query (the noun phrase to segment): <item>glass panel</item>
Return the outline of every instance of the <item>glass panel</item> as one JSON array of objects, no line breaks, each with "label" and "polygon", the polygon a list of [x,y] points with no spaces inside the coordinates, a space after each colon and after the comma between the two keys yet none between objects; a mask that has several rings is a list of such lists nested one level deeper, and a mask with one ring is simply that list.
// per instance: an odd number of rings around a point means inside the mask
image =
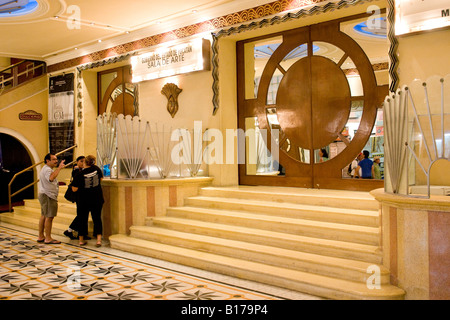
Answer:
[{"label": "glass panel", "polygon": [[386,15],[379,12],[374,12],[374,14],[368,18],[363,18],[342,22],[340,25],[340,30],[351,37],[355,41],[356,41],[366,54],[374,68],[376,76],[377,83],[379,86],[389,84],[389,61],[388,57],[389,49],[389,41],[387,41],[387,26]]},{"label": "glass panel", "polygon": [[275,105],[276,103],[276,99],[279,86],[283,76],[280,71],[276,70],[272,78],[271,82],[269,86],[269,90],[268,91],[266,104],[269,105]]},{"label": "glass panel", "polygon": [[245,99],[255,99],[257,95],[260,79],[268,61],[273,53],[279,46],[282,42],[282,37],[280,36],[253,42],[244,44],[245,68]]},{"label": "glass panel", "polygon": [[[246,175],[268,175],[272,176],[279,175],[284,175],[284,169],[272,155],[267,146],[267,141],[268,135],[267,130],[259,128],[259,124],[256,117],[249,117],[245,119],[246,151]],[[276,144],[273,148],[279,148]],[[278,143],[277,139],[276,143]]]},{"label": "glass panel", "polygon": [[101,76],[100,82],[101,81],[101,101],[103,100],[105,93],[108,87],[115,78],[117,78],[117,72],[113,72],[109,73],[103,74]]},{"label": "glass panel", "polygon": [[313,43],[313,55],[316,56],[321,56],[329,59],[333,61],[337,64],[341,59],[344,55],[344,51],[330,43],[324,42],[316,41],[314,42]]},{"label": "glass panel", "polygon": [[[373,161],[378,166],[375,170],[375,175],[374,179],[384,179],[384,132],[383,109],[378,109],[376,121],[370,137],[364,147],[361,151],[367,150],[370,154],[369,159]],[[361,158],[357,158],[343,169],[342,176],[344,178],[349,178],[353,177],[354,173],[357,163],[363,159],[363,157],[359,157]],[[359,125],[354,124],[358,121],[355,121],[355,123],[350,124],[349,135],[349,139],[353,138],[356,131]],[[354,111],[352,110],[353,117],[358,115],[359,119],[352,119],[360,121],[362,114],[362,107],[360,111],[357,106]]]}]

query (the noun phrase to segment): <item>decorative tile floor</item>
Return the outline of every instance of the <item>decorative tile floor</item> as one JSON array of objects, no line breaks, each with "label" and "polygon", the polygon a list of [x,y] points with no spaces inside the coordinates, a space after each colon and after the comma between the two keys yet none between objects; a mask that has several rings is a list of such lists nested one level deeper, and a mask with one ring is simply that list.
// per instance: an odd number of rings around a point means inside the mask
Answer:
[{"label": "decorative tile floor", "polygon": [[[213,280],[214,276],[206,278],[203,275],[199,277],[188,272],[177,271],[110,253],[111,248],[104,248],[100,251],[76,245],[77,241],[69,241],[56,245],[44,245],[36,242],[36,235],[1,225],[0,230],[0,300],[279,300],[292,298],[297,299],[317,299],[313,297],[295,293],[288,298],[258,290],[249,289],[240,285],[235,285],[222,281]],[[213,275],[205,271],[205,276]],[[225,275],[222,279],[229,279]],[[246,282],[241,280],[239,284]]]}]

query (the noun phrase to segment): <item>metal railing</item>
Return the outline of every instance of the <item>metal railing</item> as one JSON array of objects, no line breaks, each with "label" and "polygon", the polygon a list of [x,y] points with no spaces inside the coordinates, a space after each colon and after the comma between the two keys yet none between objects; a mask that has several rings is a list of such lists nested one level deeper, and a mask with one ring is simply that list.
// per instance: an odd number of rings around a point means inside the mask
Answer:
[{"label": "metal railing", "polygon": [[[11,188],[12,184],[17,177],[22,174],[28,171],[33,169],[38,166],[44,163],[44,161],[42,161],[29,167],[15,174],[8,184],[8,194],[9,208],[9,212],[12,212],[12,197],[13,197],[32,186],[36,185],[39,181],[39,179],[24,187],[12,194],[11,193]],[[77,145],[75,145],[71,147],[60,152],[54,155],[56,155],[56,156],[60,155],[77,147]],[[76,163],[76,159],[70,163],[64,166],[64,168],[66,168]]]},{"label": "metal railing", "polygon": [[[36,74],[36,70],[42,68],[42,73],[38,76],[45,74],[46,70],[44,62],[24,60],[18,63],[12,65],[4,69],[0,70],[0,94],[7,88],[5,87],[10,85],[12,89],[13,88],[25,82],[34,78]],[[21,65],[25,65],[25,70],[19,73],[19,70]],[[26,75],[26,79],[21,80],[20,77]],[[27,77],[31,74],[32,76],[31,78]]]}]

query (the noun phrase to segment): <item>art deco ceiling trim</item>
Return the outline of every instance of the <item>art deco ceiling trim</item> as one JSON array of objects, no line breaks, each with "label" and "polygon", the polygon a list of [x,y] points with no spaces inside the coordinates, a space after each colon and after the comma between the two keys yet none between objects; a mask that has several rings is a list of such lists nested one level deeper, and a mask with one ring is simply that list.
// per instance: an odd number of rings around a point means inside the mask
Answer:
[{"label": "art deco ceiling trim", "polygon": [[70,68],[126,54],[135,51],[140,50],[167,42],[207,32],[218,30],[242,23],[262,18],[281,13],[281,12],[311,5],[327,1],[328,0],[279,0],[273,2],[219,17],[159,34],[151,36],[135,41],[115,46],[111,48],[99,51],[48,66],[48,71],[53,72]]},{"label": "art deco ceiling trim", "polygon": [[[223,29],[216,33],[213,33],[212,56],[213,93],[213,115],[215,115],[219,107],[219,97],[218,58],[218,40],[222,37],[264,27],[297,19],[316,14],[324,13],[329,11],[341,9],[353,5],[362,4],[366,2],[370,2],[373,0],[343,0],[338,2],[329,2],[321,6],[315,6],[308,9],[302,9],[296,13],[288,13],[283,16],[276,16],[270,19],[271,20],[266,19],[248,24],[244,24],[238,27],[232,27],[228,29]],[[391,42],[391,46],[389,52],[389,56],[391,60],[391,65],[389,71],[392,80],[391,83],[391,91],[397,87],[398,76],[397,73],[397,60],[396,56],[397,44],[394,33],[395,15],[394,0],[388,0],[388,9],[389,7],[388,20],[389,25],[388,32],[388,37]],[[317,3],[324,1],[315,1]]]}]

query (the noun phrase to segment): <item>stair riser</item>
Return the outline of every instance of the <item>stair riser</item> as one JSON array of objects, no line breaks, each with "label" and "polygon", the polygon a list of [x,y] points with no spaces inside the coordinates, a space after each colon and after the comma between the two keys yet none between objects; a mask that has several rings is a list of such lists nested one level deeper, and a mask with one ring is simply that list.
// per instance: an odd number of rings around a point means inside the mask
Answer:
[{"label": "stair riser", "polygon": [[[14,213],[18,220],[21,216],[24,217],[34,219],[38,225],[41,214],[36,212],[37,211],[28,211],[26,208],[22,207],[15,207],[14,209]],[[76,216],[76,214],[70,214],[58,212],[57,216],[54,219],[54,221],[63,225],[67,225],[66,230],[67,228],[72,222]],[[93,224],[91,217],[89,217],[88,223],[88,227],[92,228]]]},{"label": "stair riser", "polygon": [[174,217],[197,220],[209,222],[240,226],[293,234],[311,237],[315,237],[327,239],[352,242],[357,243],[373,245],[379,245],[379,235],[376,233],[371,233],[363,231],[336,229],[317,226],[303,225],[271,221],[267,221],[252,219],[241,217],[231,217],[205,213],[200,213],[184,211],[176,209],[168,208],[167,211],[167,215]]},{"label": "stair riser", "polygon": [[[366,270],[356,270],[333,265],[320,264],[320,262],[311,262],[281,255],[276,252],[260,252],[249,249],[238,248],[225,245],[219,245],[191,239],[173,237],[171,236],[146,232],[142,232],[131,229],[131,237],[137,238],[185,248],[227,256],[239,259],[247,259],[251,261],[262,263],[279,267],[328,276],[336,278],[365,283],[370,275]],[[381,276],[381,283],[387,285],[390,281],[388,273]]]},{"label": "stair riser", "polygon": [[[76,208],[70,203],[66,201],[67,202],[62,202],[58,201],[58,213],[67,213],[76,215]],[[30,207],[29,208],[41,209],[40,203],[35,201],[25,201],[25,205],[24,208]],[[13,208],[16,209],[17,207]]]},{"label": "stair riser", "polygon": [[[127,243],[120,242],[110,238],[112,248],[146,256],[162,260],[185,265],[213,272],[215,272],[242,279],[259,282],[305,293],[326,298],[333,299],[349,300],[353,299],[358,300],[364,299],[360,294],[354,294],[318,286],[314,286],[304,282],[299,279],[294,279],[285,277],[281,274],[276,275],[272,274],[267,274],[258,270],[249,270],[241,269],[238,265],[232,267],[211,261],[189,256],[184,256],[140,246],[134,246]],[[387,297],[383,296],[378,299],[404,299],[403,295]],[[368,299],[376,299],[378,296],[373,296],[365,298]]]},{"label": "stair riser", "polygon": [[248,192],[241,190],[213,190],[206,188],[200,190],[200,195],[211,197],[218,197],[242,199],[247,199],[278,202],[283,203],[292,203],[308,205],[314,205],[353,209],[366,210],[379,210],[379,205],[376,200],[354,199],[345,199],[333,197],[321,196],[292,195],[288,194],[279,195],[270,193],[262,193]]},{"label": "stair riser", "polygon": [[[32,220],[28,219],[26,220],[19,218],[21,217],[7,217],[0,215],[0,221],[14,225],[16,225],[22,227],[31,229],[38,230],[38,228],[39,220]],[[67,224],[63,221],[54,220],[52,227],[52,234],[55,235],[63,235],[63,232],[68,229],[69,224]],[[89,223],[88,229],[89,233],[92,233],[93,227],[92,223]]]},{"label": "stair riser", "polygon": [[204,228],[199,226],[195,226],[163,221],[155,219],[151,222],[154,226],[182,232],[191,233],[240,241],[263,245],[266,245],[291,250],[317,254],[340,258],[350,259],[377,264],[381,264],[382,258],[380,254],[376,254],[354,251],[337,247],[332,248],[318,245],[319,244],[306,243],[298,241],[286,240],[273,237],[260,236],[253,234],[248,234],[223,230],[208,228]]},{"label": "stair riser", "polygon": [[337,213],[318,209],[313,211],[309,210],[282,208],[277,207],[275,202],[269,206],[260,204],[249,205],[236,202],[229,202],[217,200],[210,200],[193,198],[189,198],[184,201],[186,206],[198,207],[214,209],[230,210],[264,214],[268,215],[312,220],[325,222],[340,223],[365,226],[376,227],[379,225],[379,220],[378,216],[356,216],[343,213]]}]

